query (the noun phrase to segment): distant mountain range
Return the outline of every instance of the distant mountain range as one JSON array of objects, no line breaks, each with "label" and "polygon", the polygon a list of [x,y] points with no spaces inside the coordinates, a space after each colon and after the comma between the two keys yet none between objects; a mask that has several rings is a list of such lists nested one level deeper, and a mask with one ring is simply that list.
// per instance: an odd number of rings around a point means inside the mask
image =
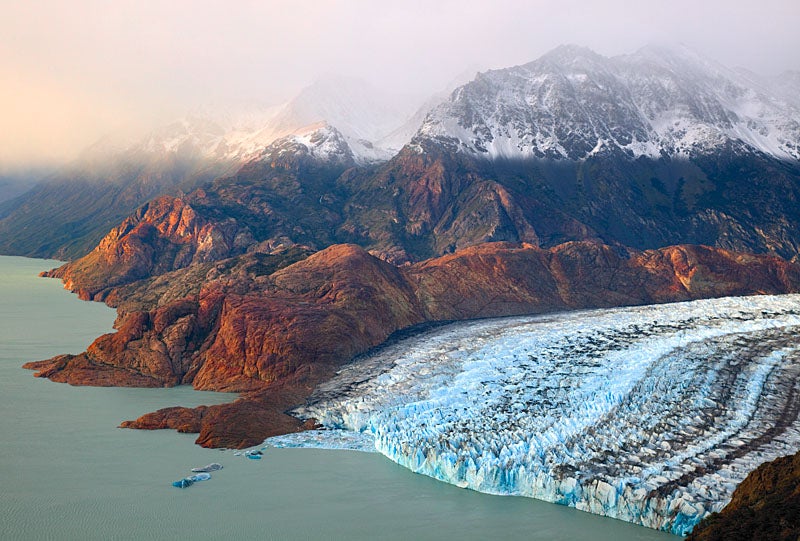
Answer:
[{"label": "distant mountain range", "polygon": [[439,141],[463,152],[483,158],[516,160],[527,158],[584,160],[603,153],[620,153],[632,158],[689,158],[733,148],[743,152],[760,152],[780,159],[797,160],[800,156],[800,113],[796,107],[797,80],[788,76],[769,84],[706,59],[687,49],[648,46],[631,55],[607,58],[581,47],[563,45],[530,64],[480,74],[475,80],[458,89],[447,103],[439,107],[425,121],[418,135]]},{"label": "distant mountain range", "polygon": [[[109,229],[140,205],[157,196],[186,193],[214,179],[233,176],[240,168],[252,175],[274,144],[290,153],[289,142],[324,161],[310,133],[320,126],[338,133],[341,148],[330,165],[348,174],[336,181],[336,200],[346,208],[328,227],[338,231],[308,245],[317,249],[332,240],[356,241],[394,261],[417,260],[488,240],[526,241],[549,246],[565,241],[591,238],[641,248],[688,242],[796,257],[798,222],[797,190],[800,152],[800,75],[793,73],[770,79],[727,68],[685,49],[648,46],[633,54],[607,58],[581,47],[563,45],[529,64],[483,73],[446,96],[435,96],[417,109],[350,79],[330,79],[315,83],[282,107],[241,111],[221,108],[199,112],[132,142],[104,141],[87,150],[81,160],[20,197],[0,204],[0,252],[73,258],[87,253]],[[323,213],[324,192],[302,210]],[[287,243],[305,243],[289,234]],[[258,242],[271,240],[266,230]]]},{"label": "distant mountain range", "polygon": [[405,123],[419,113],[416,100],[386,95],[360,81],[343,78],[326,78],[315,83],[281,106],[267,108],[253,105],[205,107],[136,139],[114,136],[107,137],[88,148],[70,165],[50,174],[25,194],[18,182],[0,177],[0,253],[71,259],[87,253],[108,230],[139,206],[160,195],[185,192],[225,174],[233,173],[244,163],[261,153],[271,142],[299,131],[308,132],[311,126],[326,122],[337,125],[359,165],[388,159],[405,141],[397,142],[396,130],[406,134]]},{"label": "distant mountain range", "polygon": [[25,168],[2,171],[0,171],[0,204],[8,200],[16,198],[32,188],[32,179],[36,180],[40,180],[45,178],[52,173],[51,168],[47,167],[35,167],[31,168]]},{"label": "distant mountain range", "polygon": [[[603,267],[611,254],[622,261],[648,250],[690,244],[743,253],[762,253],[796,261],[800,252],[800,164],[797,159],[800,113],[784,96],[795,77],[766,81],[721,66],[683,49],[645,48],[632,55],[606,58],[581,47],[563,46],[526,65],[480,74],[440,103],[428,102],[423,122],[405,146],[387,161],[366,159],[362,135],[379,139],[400,118],[345,84],[329,95],[312,88],[284,108],[236,121],[232,114],[223,123],[187,119],[126,148],[114,163],[99,161],[90,178],[49,183],[7,204],[0,231],[3,246],[26,246],[32,254],[76,252],[102,230],[97,247],[53,273],[83,297],[149,310],[153,307],[138,299],[147,287],[128,288],[169,275],[179,282],[200,266],[258,256],[293,262],[337,244],[354,244],[392,265],[412,265],[494,241],[550,251],[575,241]],[[317,114],[340,119],[346,133],[324,119],[280,136],[265,146],[254,142],[288,130],[295,115],[303,123]],[[150,199],[106,230],[104,224],[143,197]],[[778,276],[769,271],[761,281],[794,288],[783,269]],[[749,264],[746,256],[724,254],[730,268]],[[724,280],[692,293],[701,296],[729,287]],[[564,270],[567,280],[585,280],[586,274]],[[345,101],[345,95],[365,101],[364,109],[351,114],[359,102]],[[677,266],[690,269],[699,264],[697,258]],[[615,305],[610,297],[593,305]],[[280,119],[264,128],[264,118]],[[514,266],[513,277],[525,270]]]}]

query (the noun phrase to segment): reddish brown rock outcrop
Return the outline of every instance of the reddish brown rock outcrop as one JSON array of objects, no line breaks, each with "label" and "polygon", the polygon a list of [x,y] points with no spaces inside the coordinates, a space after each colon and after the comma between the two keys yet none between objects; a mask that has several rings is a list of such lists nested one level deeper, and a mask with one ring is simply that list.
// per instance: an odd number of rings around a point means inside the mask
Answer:
[{"label": "reddish brown rock outcrop", "polygon": [[700,246],[678,246],[623,255],[616,249],[599,243],[571,242],[546,250],[526,245],[499,243],[481,245],[412,266],[405,271],[425,307],[428,320],[452,320],[572,309],[619,306],[680,301],[712,297],[796,291],[800,283],[800,267],[775,257],[739,254],[720,249]]},{"label": "reddish brown rock outcrop", "polygon": [[213,221],[205,219],[181,198],[164,196],[145,204],[106,235],[94,250],[82,258],[42,275],[64,279],[66,287],[78,293],[81,298],[87,300],[103,300],[95,296],[110,288],[198,263],[214,261],[244,252],[245,247],[253,243],[252,237],[233,220]]},{"label": "reddish brown rock outcrop", "polygon": [[[101,336],[84,353],[26,365],[40,370],[38,376],[85,385],[163,385],[190,384],[199,389],[248,393],[243,401],[199,411],[200,421],[187,421],[187,412],[176,410],[140,420],[141,426],[201,426],[201,444],[236,446],[297,425],[285,420],[283,411],[308,395],[316,384],[331,376],[340,365],[386,340],[393,332],[424,322],[685,300],[723,295],[795,292],[800,288],[800,267],[775,257],[742,255],[707,247],[681,246],[624,255],[617,250],[599,243],[575,242],[544,250],[533,246],[502,243],[485,244],[411,266],[397,268],[353,245],[335,245],[276,272],[260,258],[269,257],[254,253],[204,267],[195,265],[171,275],[153,309],[137,309],[130,290],[109,293],[121,306],[116,333]],[[183,293],[188,286],[180,279],[185,273],[202,282],[181,299],[170,293],[170,285]]]},{"label": "reddish brown rock outcrop", "polygon": [[734,492],[731,502],[720,513],[712,514],[700,523],[688,537],[686,541],[758,541],[762,540],[795,541],[800,538],[800,452],[792,456],[786,456],[764,464],[749,474]]},{"label": "reddish brown rock outcrop", "polygon": [[198,433],[197,444],[206,447],[242,448],[259,444],[266,438],[273,436],[302,430],[314,427],[283,412],[287,405],[297,403],[307,394],[273,387],[268,392],[254,393],[231,403],[193,408],[175,407],[167,408],[145,415],[134,421],[125,421],[119,427],[151,430],[168,428],[187,433]]}]

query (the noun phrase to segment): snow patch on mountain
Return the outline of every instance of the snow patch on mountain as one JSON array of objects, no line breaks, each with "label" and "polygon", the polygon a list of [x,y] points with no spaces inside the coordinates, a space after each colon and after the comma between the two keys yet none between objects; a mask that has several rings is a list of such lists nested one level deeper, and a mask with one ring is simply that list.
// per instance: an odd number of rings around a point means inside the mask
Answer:
[{"label": "snow patch on mountain", "polygon": [[346,139],[340,131],[324,122],[320,122],[300,129],[289,135],[280,138],[274,141],[262,151],[258,159],[271,161],[287,156],[306,155],[318,162],[326,164],[347,166],[355,164],[354,155]]}]

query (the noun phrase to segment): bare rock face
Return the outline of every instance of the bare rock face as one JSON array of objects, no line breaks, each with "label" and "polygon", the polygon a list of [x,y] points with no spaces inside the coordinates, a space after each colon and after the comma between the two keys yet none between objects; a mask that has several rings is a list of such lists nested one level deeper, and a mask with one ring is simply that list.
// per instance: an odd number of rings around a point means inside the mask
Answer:
[{"label": "bare rock face", "polygon": [[794,541],[800,537],[800,452],[792,456],[786,456],[764,464],[749,474],[734,492],[731,502],[719,513],[712,514],[699,524],[687,538],[687,541],[745,541],[768,540]]},{"label": "bare rock face", "polygon": [[289,265],[303,254],[281,257],[253,253],[217,263],[195,265],[146,282],[146,286],[131,285],[109,291],[107,295],[120,309],[116,332],[99,337],[83,354],[27,364],[40,376],[79,385],[168,386],[191,383],[197,389],[245,393],[242,400],[189,413],[183,409],[164,411],[143,418],[130,426],[200,429],[200,444],[226,447],[248,445],[281,431],[299,428],[282,413],[309,394],[316,384],[329,378],[342,364],[384,342],[393,333],[420,323],[587,308],[676,301],[727,295],[794,292],[800,290],[800,267],[776,257],[744,255],[713,248],[686,245],[629,254],[599,243],[572,242],[547,250],[524,244],[488,243],[411,266],[397,267],[375,257],[355,245],[335,245]]},{"label": "bare rock face", "polygon": [[[198,389],[240,392],[256,390],[275,382],[314,380],[329,372],[342,361],[382,342],[393,332],[423,320],[415,296],[398,269],[351,245],[336,245],[269,276],[256,276],[255,264],[223,273],[209,280],[196,295],[175,300],[151,310],[122,312],[117,324],[117,332],[101,336],[82,354],[68,361],[46,366],[48,373],[54,370],[68,371],[78,363],[91,364],[100,372],[106,367],[138,377],[152,378],[164,385],[191,383]],[[93,384],[91,375],[85,380],[71,378],[73,384]],[[255,263],[259,257],[250,254],[242,259]]]},{"label": "bare rock face", "polygon": [[170,428],[182,433],[198,433],[201,431],[202,421],[209,408],[206,406],[200,406],[196,408],[189,408],[177,406],[162,409],[155,412],[144,415],[135,421],[126,421],[120,424],[120,428],[133,428],[145,430],[152,430]]},{"label": "bare rock face", "polygon": [[303,430],[312,427],[282,412],[288,405],[301,400],[302,395],[280,389],[272,389],[267,393],[254,393],[231,403],[193,408],[177,407],[166,408],[145,415],[134,421],[125,421],[119,427],[151,430],[168,428],[187,433],[198,433],[197,444],[206,447],[242,448],[259,444],[268,437]]},{"label": "bare rock face", "polygon": [[184,383],[183,376],[191,370],[192,357],[190,352],[200,346],[209,329],[204,327],[199,319],[205,315],[196,301],[184,299],[149,312],[135,312],[122,315],[117,324],[117,332],[103,335],[94,341],[85,352],[75,356],[70,355],[60,356],[50,361],[35,363],[27,363],[24,367],[39,370],[36,375],[77,385],[127,386],[141,387],[173,386]]},{"label": "bare rock face", "polygon": [[317,381],[330,374],[344,361],[382,342],[393,332],[421,321],[422,316],[413,291],[396,268],[367,254],[364,250],[352,245],[337,245],[317,253],[307,259],[271,275],[259,292],[226,295],[220,314],[216,333],[207,343],[203,365],[193,380],[195,387],[202,389],[242,391],[272,383]]},{"label": "bare rock face", "polygon": [[463,319],[570,309],[619,306],[679,301],[729,295],[740,295],[795,290],[798,286],[798,267],[776,257],[739,254],[720,249],[698,246],[680,246],[623,254],[617,249],[594,242],[571,242],[546,250],[531,246],[502,243],[481,245],[412,266],[407,271],[427,309],[431,320]]},{"label": "bare rock face", "polygon": [[141,387],[160,387],[165,385],[162,380],[106,363],[96,361],[86,353],[76,355],[60,355],[48,360],[24,363],[23,368],[36,370],[36,377],[45,377],[53,381],[75,385],[88,385],[109,387],[114,386]]},{"label": "bare rock face", "polygon": [[213,221],[203,218],[181,198],[161,197],[146,204],[107,234],[93,251],[83,258],[42,275],[65,279],[66,287],[75,290],[82,299],[94,300],[98,293],[109,288],[202,262],[216,261],[242,252],[253,240],[248,231],[239,227],[235,220]]}]

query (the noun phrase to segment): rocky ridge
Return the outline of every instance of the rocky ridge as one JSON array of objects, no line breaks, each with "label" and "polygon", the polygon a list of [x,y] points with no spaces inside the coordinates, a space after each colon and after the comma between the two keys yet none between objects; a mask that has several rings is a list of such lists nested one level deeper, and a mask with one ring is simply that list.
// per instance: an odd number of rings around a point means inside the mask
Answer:
[{"label": "rocky ridge", "polygon": [[764,539],[787,541],[796,540],[800,534],[800,453],[765,463],[749,474],[734,492],[731,502],[723,510],[708,517],[687,537],[687,541],[754,541]]},{"label": "rocky ridge", "polygon": [[[81,182],[72,187],[44,185],[35,198],[0,213],[0,249],[34,255],[72,255],[125,218],[124,211],[167,192],[213,221],[235,222],[254,239],[248,250],[268,251],[295,244],[316,250],[335,243],[356,243],[394,263],[420,261],[484,241],[530,242],[547,248],[571,240],[598,240],[644,250],[674,244],[705,244],[737,251],[775,253],[789,259],[798,257],[800,170],[795,146],[800,132],[800,114],[795,104],[785,98],[787,81],[771,83],[726,68],[688,51],[651,47],[622,57],[606,58],[582,48],[563,46],[526,65],[487,72],[459,88],[429,113],[411,142],[387,162],[373,163],[360,155],[355,128],[322,123],[299,131],[287,119],[277,141],[261,134],[249,143],[223,143],[227,129],[210,122],[183,123],[139,145],[138,162],[149,163],[145,150],[156,153],[165,181],[159,182],[149,173],[120,193],[116,183],[108,193]],[[214,156],[216,166],[181,165],[179,178],[170,177],[182,156]],[[334,107],[334,99],[319,111],[338,119],[355,105]],[[96,202],[86,203],[87,193],[100,194]],[[45,232],[41,224],[54,224],[66,222]],[[315,110],[298,104],[288,110]],[[31,243],[42,244],[33,251],[23,248]],[[129,179],[112,168],[107,174]],[[219,178],[194,190],[211,177]]]},{"label": "rocky ridge", "polygon": [[[209,411],[223,410],[235,417],[239,408],[256,408],[261,419],[283,416],[282,411],[309,394],[316,384],[329,378],[348,360],[385,342],[394,332],[424,323],[584,308],[642,304],[729,295],[800,291],[800,267],[770,256],[753,256],[704,247],[682,246],[622,255],[608,245],[580,241],[545,250],[533,246],[504,243],[483,244],[447,256],[398,268],[353,245],[335,245],[308,256],[299,252],[281,255],[247,254],[214,263],[198,264],[147,281],[105,290],[104,299],[119,309],[117,332],[99,337],[85,352],[26,365],[42,377],[78,385],[168,386],[188,383],[199,389],[246,393],[234,405],[212,406]],[[229,418],[216,424],[200,410],[194,414],[179,410],[146,417],[128,426],[200,426],[203,446],[250,446],[281,430],[253,430],[246,441],[239,437],[243,431]],[[274,402],[271,410],[264,405],[265,396]],[[276,396],[288,397],[275,407]],[[152,300],[141,302],[148,290]]]}]

